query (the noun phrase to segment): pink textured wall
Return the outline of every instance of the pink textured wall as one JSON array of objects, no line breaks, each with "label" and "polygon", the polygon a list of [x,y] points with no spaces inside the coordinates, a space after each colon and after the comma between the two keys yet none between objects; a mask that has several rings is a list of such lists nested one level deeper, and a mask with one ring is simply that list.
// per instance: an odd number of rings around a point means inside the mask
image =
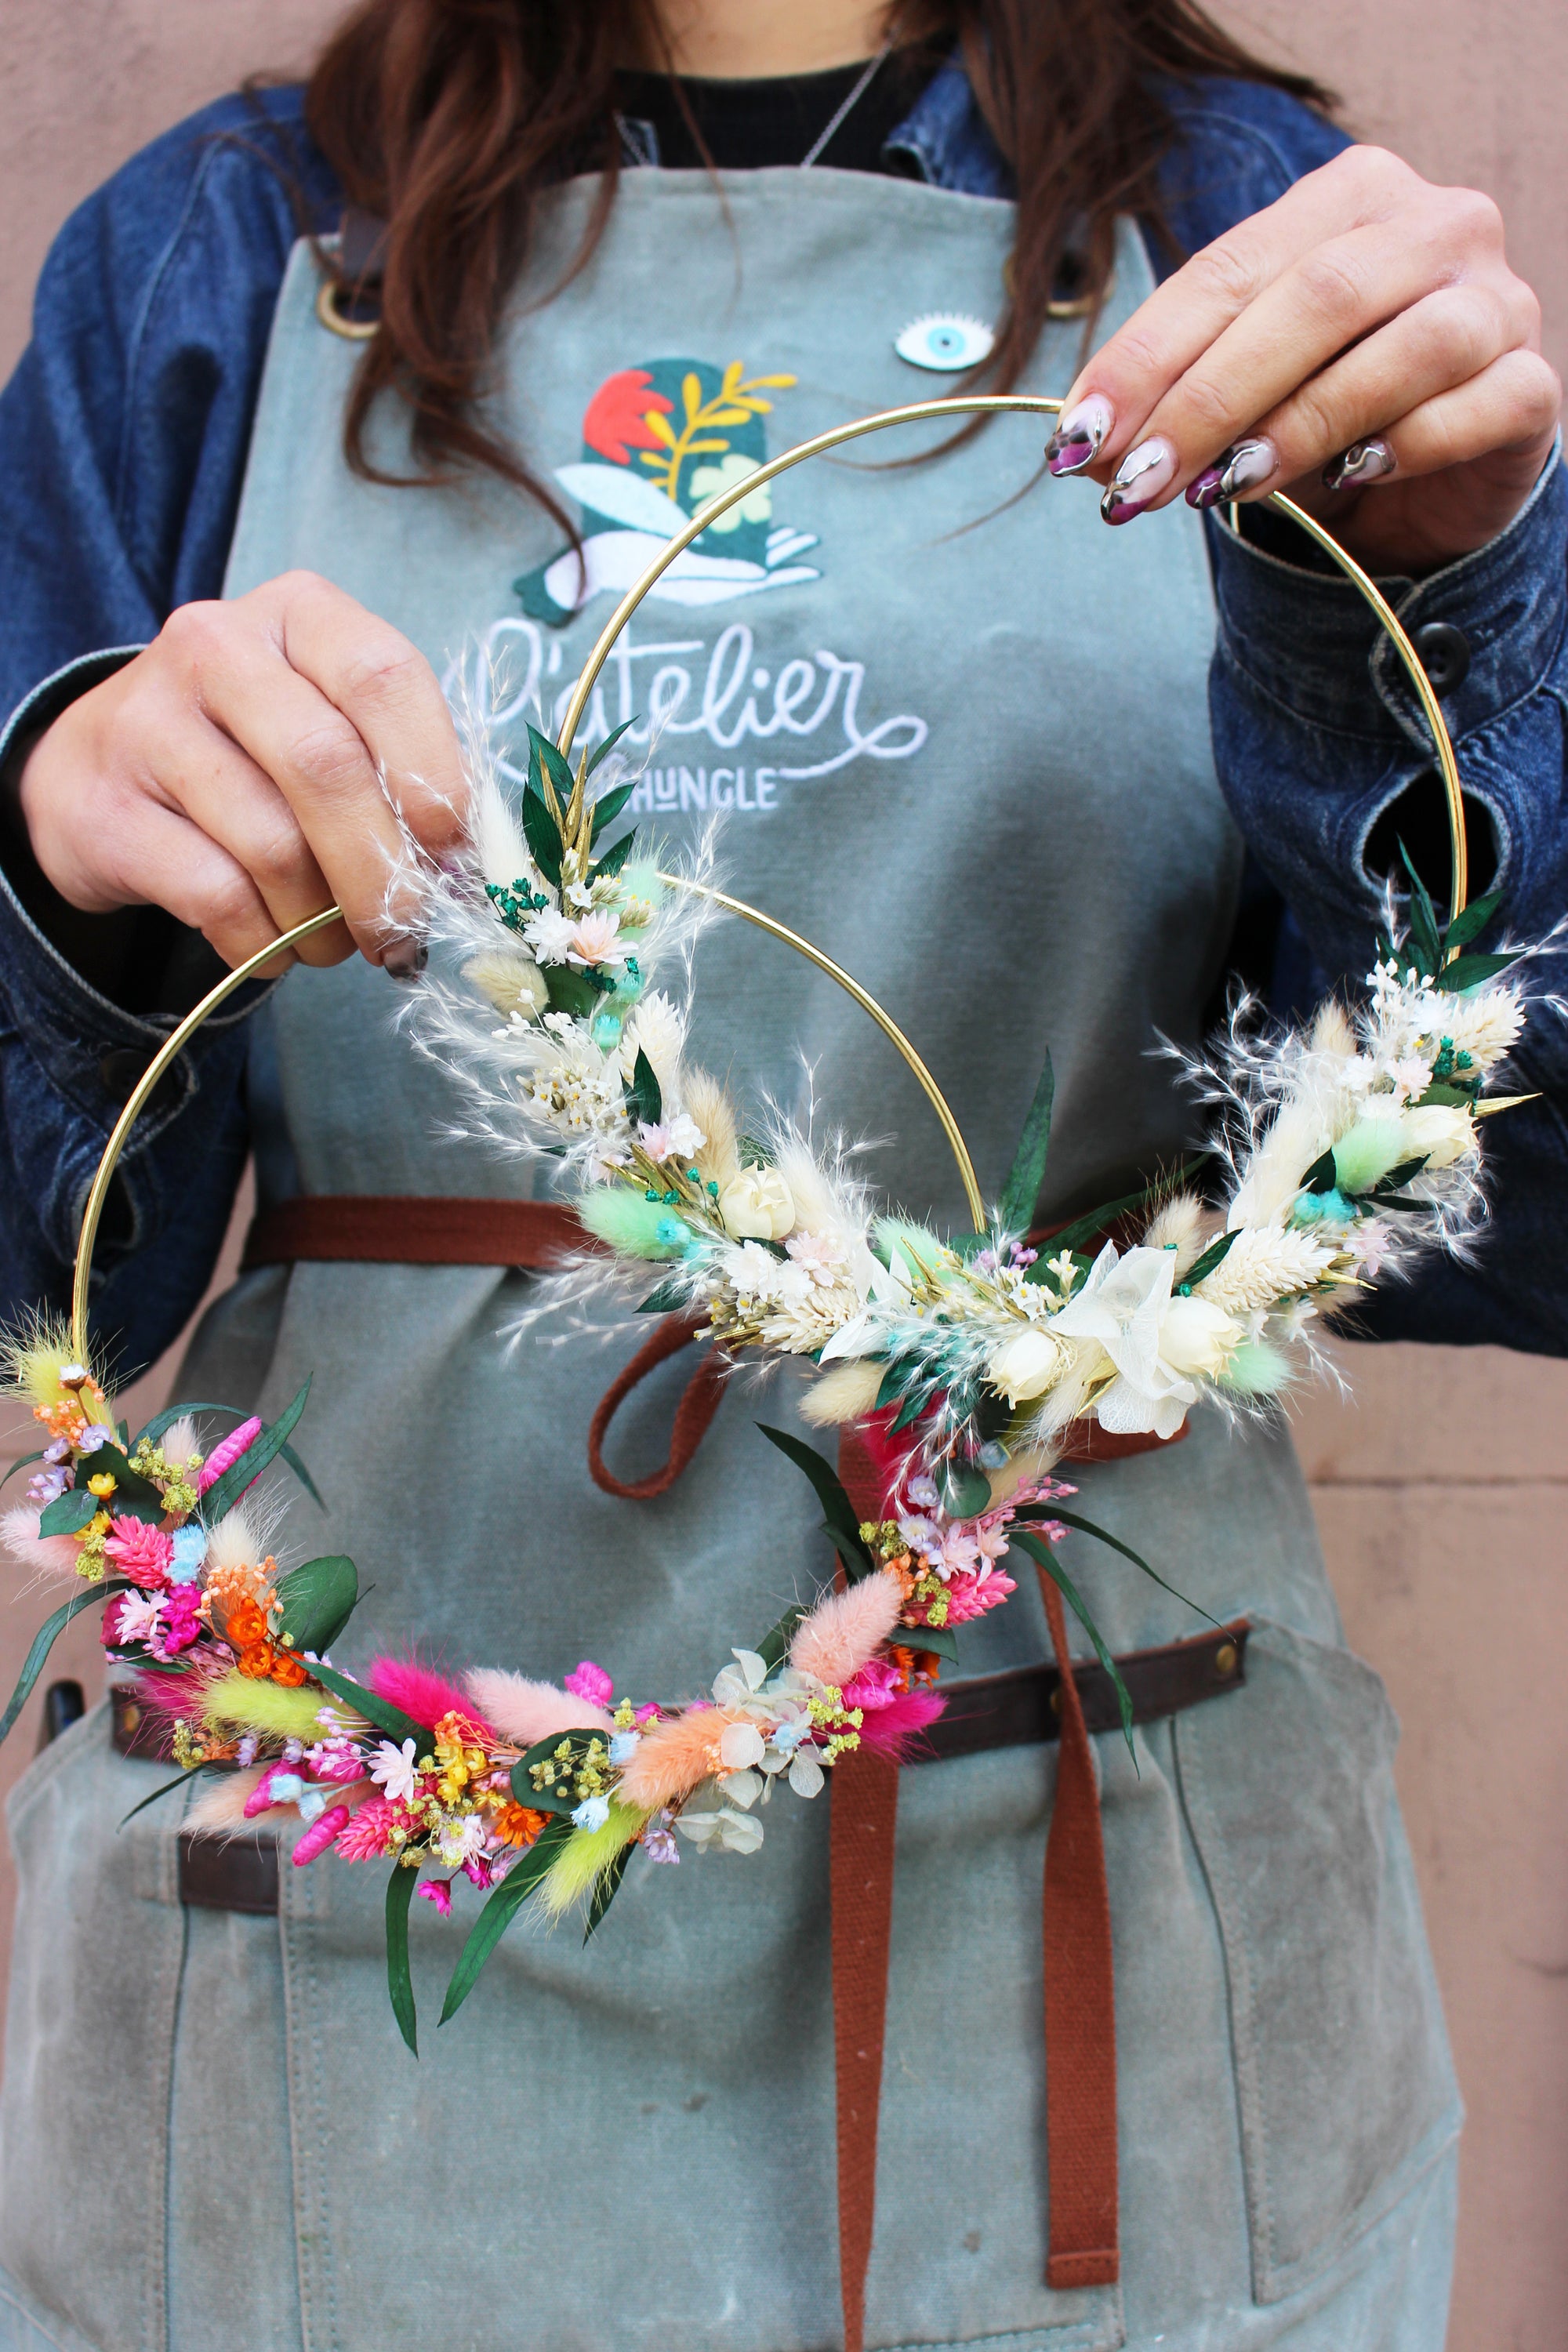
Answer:
[{"label": "pink textured wall", "polygon": [[[1568,2338],[1568,1569],[1562,1533],[1568,1499],[1568,1368],[1480,1350],[1345,1349],[1354,1402],[1313,1402],[1300,1413],[1302,1455],[1351,1639],[1384,1674],[1405,1723],[1402,1785],[1468,2105],[1458,2282],[1448,2352],[1556,2352]],[[1568,219],[1563,199],[1561,111],[1568,78],[1568,9],[1546,0],[1258,0],[1216,10],[1237,31],[1341,88],[1354,128],[1398,149],[1432,178],[1487,187],[1505,206],[1513,258],[1543,295],[1548,353],[1568,369]],[[250,70],[298,66],[337,10],[325,0],[10,0],[0,60],[0,368],[25,341],[30,287],[49,238],[67,209],[142,142]],[[29,1595],[0,1617],[0,1682],[14,1676],[38,1608]],[[0,1788],[13,1780],[37,1739],[37,1701],[0,1759]],[[93,1678],[91,1637],[74,1627],[53,1671]],[[0,1880],[0,1916],[9,1921],[9,1874]],[[144,1384],[151,1398],[167,1382],[167,1365]]]}]

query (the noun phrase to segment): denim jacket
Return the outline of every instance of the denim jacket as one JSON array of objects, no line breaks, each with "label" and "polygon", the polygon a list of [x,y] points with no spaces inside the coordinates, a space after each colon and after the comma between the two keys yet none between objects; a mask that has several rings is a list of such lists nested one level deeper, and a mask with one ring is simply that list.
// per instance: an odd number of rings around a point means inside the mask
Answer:
[{"label": "denim jacket", "polygon": [[[301,92],[292,88],[212,106],[143,151],[71,216],[55,244],[38,288],[33,339],[0,403],[0,764],[19,755],[58,710],[149,641],[175,605],[219,593],[277,294],[289,247],[301,230],[335,227],[342,192],[303,129]],[[1373,826],[1411,789],[1436,793],[1415,709],[1364,605],[1349,589],[1210,520],[1219,622],[1210,698],[1217,775],[1251,854],[1256,913],[1283,898],[1290,943],[1280,982],[1294,999],[1367,969],[1382,887],[1363,861]],[[1468,641],[1470,668],[1446,703],[1474,816],[1515,935],[1542,936],[1568,904],[1568,823],[1564,819],[1568,485],[1555,457],[1523,511],[1494,543],[1418,583],[1384,583],[1408,629],[1446,621]],[[0,1314],[65,1300],[83,1198],[120,1103],[180,1009],[136,1015],[90,988],[30,920],[9,878],[0,878]],[[193,1041],[132,1139],[97,1258],[94,1318],[129,1374],[171,1342],[208,1282],[249,1143],[243,1076],[250,988]],[[1564,1024],[1543,1009],[1521,1057],[1521,1085],[1541,1095],[1491,1129],[1499,1224],[1477,1268],[1441,1264],[1413,1288],[1381,1296],[1365,1324],[1372,1334],[1568,1352],[1568,1279],[1554,1215],[1568,1155],[1563,1108]],[[1181,247],[1195,251],[1342,149],[1343,135],[1278,91],[1214,79],[1166,92],[1180,130],[1163,173],[1168,222]],[[941,72],[889,142],[894,164],[959,194],[1006,197],[1011,184],[961,70]],[[1161,242],[1150,240],[1156,268],[1173,267]]]}]

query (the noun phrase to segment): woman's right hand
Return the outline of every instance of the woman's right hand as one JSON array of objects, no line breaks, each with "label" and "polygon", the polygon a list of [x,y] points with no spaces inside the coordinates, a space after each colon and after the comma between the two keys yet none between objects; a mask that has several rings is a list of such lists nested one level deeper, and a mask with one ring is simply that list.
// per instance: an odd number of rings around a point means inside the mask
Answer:
[{"label": "woman's right hand", "polygon": [[412,930],[416,896],[397,820],[427,853],[439,856],[459,835],[467,791],[455,728],[433,669],[407,639],[322,578],[301,571],[278,577],[234,601],[193,603],[174,611],[155,641],[116,674],[75,700],[37,740],[19,777],[20,807],[38,868],[70,906],[91,914],[153,903],[201,933],[231,968],[332,901],[345,916],[297,950],[305,962],[329,966],[358,950],[404,978],[419,960]]}]

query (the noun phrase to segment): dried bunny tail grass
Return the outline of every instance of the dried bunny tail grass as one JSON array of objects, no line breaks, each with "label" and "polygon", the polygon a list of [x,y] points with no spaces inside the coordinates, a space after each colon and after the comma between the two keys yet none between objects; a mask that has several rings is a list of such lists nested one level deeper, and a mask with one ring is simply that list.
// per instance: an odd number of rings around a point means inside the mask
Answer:
[{"label": "dried bunny tail grass", "polygon": [[245,1805],[273,1765],[268,1761],[215,1778],[189,1808],[181,1825],[184,1829],[240,1834],[259,1825],[277,1824],[299,1820],[295,1808],[280,1806],[247,1817]]},{"label": "dried bunny tail grass", "polygon": [[639,1052],[645,1055],[665,1093],[677,1093],[677,1083],[687,1034],[687,1015],[664,992],[656,990],[645,994],[635,1006],[623,1029],[619,1051],[619,1066],[624,1078],[632,1078]]},{"label": "dried bunny tail grass", "polygon": [[650,1813],[612,1800],[607,1819],[598,1830],[576,1830],[539,1885],[534,1901],[551,1920],[560,1919],[589,1895],[598,1880],[626,1845],[642,1833]]},{"label": "dried bunny tail grass", "polygon": [[1182,1192],[1166,1202],[1155,1214],[1143,1235],[1142,1245],[1153,1249],[1173,1249],[1174,1255],[1175,1275],[1184,1275],[1204,1251],[1207,1213],[1201,1200],[1194,1194]]},{"label": "dried bunny tail grass", "polygon": [[488,1720],[506,1738],[525,1748],[556,1734],[580,1728],[592,1728],[609,1733],[615,1726],[608,1711],[552,1685],[502,1669],[474,1668],[463,1677],[468,1693]]},{"label": "dried bunny tail grass", "polygon": [[156,1442],[167,1460],[173,1465],[184,1465],[195,1454],[211,1454],[212,1447],[203,1445],[195,1420],[188,1414],[183,1414],[165,1429]]},{"label": "dried bunny tail grass", "polygon": [[790,1664],[797,1670],[834,1687],[843,1687],[876,1654],[896,1628],[902,1601],[902,1585],[890,1572],[879,1571],[865,1577],[841,1592],[829,1592],[820,1599],[795,1633],[790,1650]]},{"label": "dried bunny tail grass", "polygon": [[694,1159],[704,1181],[716,1181],[722,1189],[740,1171],[737,1145],[737,1120],[734,1107],[726,1090],[705,1070],[689,1066],[682,1072],[681,1087],[685,1108],[706,1139]]},{"label": "dried bunny tail grass", "polygon": [[703,1706],[667,1717],[645,1730],[634,1755],[622,1771],[619,1790],[625,1801],[647,1815],[666,1805],[679,1805],[720,1768],[720,1744],[724,1731],[731,1722],[743,1719],[739,1710]]},{"label": "dried bunny tail grass", "polygon": [[40,1509],[25,1504],[7,1509],[0,1518],[0,1543],[12,1559],[38,1576],[54,1575],[75,1578],[79,1549],[71,1536],[42,1537],[39,1531]]},{"label": "dried bunny tail grass", "polygon": [[833,1365],[805,1390],[798,1402],[802,1417],[816,1427],[842,1426],[858,1420],[875,1409],[885,1369],[880,1360],[857,1360]]},{"label": "dried bunny tail grass", "polygon": [[319,1734],[318,1715],[323,1702],[320,1693],[307,1685],[290,1688],[274,1683],[253,1680],[233,1670],[215,1679],[204,1694],[203,1718],[212,1726],[309,1740]]},{"label": "dried bunny tail grass", "polygon": [[205,1562],[209,1570],[258,1568],[268,1555],[270,1529],[281,1521],[283,1511],[280,1503],[268,1507],[254,1493],[226,1513],[208,1534]]}]

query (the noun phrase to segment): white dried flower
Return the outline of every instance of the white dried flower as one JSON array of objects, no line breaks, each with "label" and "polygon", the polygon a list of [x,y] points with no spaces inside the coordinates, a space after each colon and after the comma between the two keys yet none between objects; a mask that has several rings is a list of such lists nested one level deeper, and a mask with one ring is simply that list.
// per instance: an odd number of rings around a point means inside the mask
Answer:
[{"label": "white dried flower", "polygon": [[738,1239],[781,1240],[791,1232],[795,1221],[795,1206],[789,1187],[776,1170],[753,1164],[743,1168],[722,1190],[719,1202],[720,1215],[727,1232]]},{"label": "white dried flower", "polygon": [[1271,1307],[1275,1301],[1308,1290],[1322,1278],[1333,1257],[1333,1250],[1304,1230],[1253,1227],[1240,1230],[1220,1264],[1199,1286],[1197,1295],[1232,1316]]}]

